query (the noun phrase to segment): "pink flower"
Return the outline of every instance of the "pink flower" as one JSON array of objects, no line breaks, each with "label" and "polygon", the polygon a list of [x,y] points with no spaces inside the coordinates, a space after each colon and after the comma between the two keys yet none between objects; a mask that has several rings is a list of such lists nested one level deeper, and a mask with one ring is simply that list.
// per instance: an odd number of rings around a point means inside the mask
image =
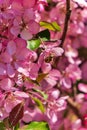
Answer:
[{"label": "pink flower", "polygon": [[85,81],[87,81],[87,61],[85,62],[84,63],[81,67],[82,73],[82,79]]},{"label": "pink flower", "polygon": [[45,78],[45,79],[50,86],[52,87],[56,85],[58,80],[60,79],[61,75],[61,74],[58,70],[54,69],[52,69]]},{"label": "pink flower", "polygon": [[71,78],[74,83],[76,80],[80,80],[81,78],[81,71],[79,67],[75,64],[71,64],[66,68],[66,72],[69,77],[70,78]]},{"label": "pink flower", "polygon": [[66,101],[65,100],[69,97],[65,97],[57,98],[56,100],[53,98],[50,99],[50,96],[49,99],[48,97],[49,101],[46,113],[48,117],[53,124],[57,122],[58,120],[58,116],[57,115],[59,111],[64,111],[62,110],[66,109]]},{"label": "pink flower", "polygon": [[[77,59],[78,54],[77,50],[73,48],[69,45],[66,45],[65,55],[68,59],[68,60],[71,64],[78,63],[76,57]],[[80,59],[79,61],[81,62]]]},{"label": "pink flower", "polygon": [[29,8],[33,8],[35,6],[36,2],[36,0],[30,0],[32,1],[24,0],[13,0],[12,3],[12,8],[15,10],[20,10]]},{"label": "pink flower", "polygon": [[66,66],[66,70],[64,72],[63,77],[61,77],[60,84],[61,85],[66,88],[69,89],[73,86],[71,85],[76,82],[76,81],[81,79],[81,72],[80,68],[77,68],[79,67],[75,64],[70,64],[67,68]]},{"label": "pink flower", "polygon": [[69,89],[72,87],[72,82],[70,78],[68,77],[63,77],[65,78],[61,78],[60,83],[61,86],[66,88]]},{"label": "pink flower", "polygon": [[6,75],[6,66],[2,63],[0,63],[0,76],[2,76]]},{"label": "pink flower", "polygon": [[9,78],[5,78],[1,80],[0,83],[0,88],[3,90],[12,90],[14,86],[14,82]]},{"label": "pink flower", "polygon": [[79,83],[78,88],[81,92],[87,93],[87,84],[81,83]]},{"label": "pink flower", "polygon": [[74,2],[77,2],[80,6],[84,6],[87,7],[87,2],[84,0],[74,0]]},{"label": "pink flower", "polygon": [[37,0],[36,9],[41,12],[44,11],[44,6],[48,6],[47,1],[45,0]]},{"label": "pink flower", "polygon": [[13,25],[11,29],[11,33],[15,36],[17,37],[20,33],[21,38],[26,39],[24,40],[28,40],[32,38],[34,34],[38,33],[39,29],[39,24],[35,21],[35,17],[34,14],[35,16],[33,9],[29,9],[25,10],[25,12],[19,16],[15,16],[17,17],[14,19]]},{"label": "pink flower", "polygon": [[33,80],[35,80],[38,75],[38,72],[39,68],[37,64],[33,63],[25,64],[20,62],[16,62],[15,65],[15,69],[20,73],[21,73],[27,77],[28,77]]},{"label": "pink flower", "polygon": [[0,0],[0,16],[2,16],[7,19],[12,18],[13,18],[13,11],[11,7],[11,5],[12,1],[10,0]]},{"label": "pink flower", "polygon": [[64,51],[63,49],[59,47],[48,46],[47,45],[45,49],[40,55],[38,61],[38,63],[44,73],[48,73],[51,69],[51,65],[53,62],[53,58],[57,57],[62,55]]},{"label": "pink flower", "polygon": [[5,95],[1,92],[0,93],[0,107],[2,107],[5,99]]}]

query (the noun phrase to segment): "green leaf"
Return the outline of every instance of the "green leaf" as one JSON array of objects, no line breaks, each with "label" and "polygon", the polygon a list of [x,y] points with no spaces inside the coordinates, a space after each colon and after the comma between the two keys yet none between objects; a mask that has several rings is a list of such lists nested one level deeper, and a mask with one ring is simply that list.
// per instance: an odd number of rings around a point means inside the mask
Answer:
[{"label": "green leaf", "polygon": [[42,39],[42,41],[46,41],[50,40],[50,33],[48,29],[47,29],[45,30],[44,30],[38,33],[37,36],[38,37]]},{"label": "green leaf", "polygon": [[19,129],[22,130],[50,130],[48,125],[47,122],[38,122],[34,121],[36,122],[32,122],[23,129]]},{"label": "green leaf", "polygon": [[52,22],[52,24],[56,30],[57,31],[61,31],[61,27],[56,23],[58,22]]},{"label": "green leaf", "polygon": [[40,26],[53,31],[61,31],[61,27],[55,22],[50,22],[52,23],[48,22],[42,21],[40,22]]},{"label": "green leaf", "polygon": [[27,41],[27,48],[31,50],[33,50],[37,49],[40,45],[41,41],[40,39],[32,39],[34,40]]},{"label": "green leaf", "polygon": [[34,91],[38,92],[43,96],[45,100],[48,98],[48,95],[44,92],[38,89],[34,89]]},{"label": "green leaf", "polygon": [[20,126],[19,122],[14,128],[14,130],[18,130],[18,129]]},{"label": "green leaf", "polygon": [[0,122],[0,130],[6,130],[5,126],[3,122]]},{"label": "green leaf", "polygon": [[43,92],[39,90],[40,94],[41,93],[45,100],[48,98],[48,95]]},{"label": "green leaf", "polygon": [[35,97],[31,98],[34,100],[37,106],[41,111],[42,112],[44,113],[45,111],[44,105],[42,104],[41,100],[40,100],[37,98],[33,98]]}]

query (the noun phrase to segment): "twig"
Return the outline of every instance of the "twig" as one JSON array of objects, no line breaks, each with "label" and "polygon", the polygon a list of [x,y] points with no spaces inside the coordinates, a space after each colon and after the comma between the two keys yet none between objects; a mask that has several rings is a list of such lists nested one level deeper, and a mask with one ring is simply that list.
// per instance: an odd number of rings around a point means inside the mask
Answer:
[{"label": "twig", "polygon": [[[81,119],[82,123],[82,126],[84,126],[83,122],[83,118],[79,110],[79,104],[77,103],[69,96],[69,98],[67,100],[68,105],[70,108],[79,119]],[[62,90],[59,86],[58,88],[62,94],[67,95],[68,95],[70,94],[66,91],[62,91]]]},{"label": "twig", "polygon": [[74,112],[77,116],[78,118],[82,119],[82,117],[80,113],[79,112],[77,103],[72,100],[73,99],[69,97],[67,100],[69,106]]},{"label": "twig", "polygon": [[66,0],[66,13],[64,25],[63,31],[62,35],[60,39],[61,41],[61,45],[59,46],[63,47],[63,44],[65,40],[68,28],[68,24],[70,17],[71,13],[70,4],[70,0]]}]

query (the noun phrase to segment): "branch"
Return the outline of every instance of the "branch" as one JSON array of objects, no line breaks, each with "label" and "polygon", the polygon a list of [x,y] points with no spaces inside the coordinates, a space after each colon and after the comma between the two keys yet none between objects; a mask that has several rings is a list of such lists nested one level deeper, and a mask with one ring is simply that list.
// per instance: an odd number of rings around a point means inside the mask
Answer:
[{"label": "branch", "polygon": [[72,100],[73,99],[69,97],[67,100],[69,106],[73,111],[77,117],[81,119],[83,121],[82,115],[81,115],[79,111],[78,104]]},{"label": "branch", "polygon": [[[84,120],[83,122],[83,117],[80,112],[79,109],[79,104],[77,103],[69,96],[69,98],[67,100],[68,105],[70,108],[79,119],[81,119],[82,123],[82,126],[84,126],[84,122],[83,124]],[[66,91],[64,90],[63,92],[62,90],[59,86],[58,88],[59,90],[62,94],[67,95],[68,95],[70,94]]]},{"label": "branch", "polygon": [[79,111],[79,107],[77,103],[75,102],[70,98],[69,99],[68,97],[67,102],[69,106],[77,117],[80,119],[81,119],[82,123],[83,128],[84,126],[84,121],[83,117]]},{"label": "branch", "polygon": [[66,13],[64,25],[63,31],[62,35],[60,39],[61,41],[61,45],[59,46],[63,47],[63,44],[65,40],[68,28],[68,24],[70,17],[71,13],[70,4],[70,0],[66,0]]}]

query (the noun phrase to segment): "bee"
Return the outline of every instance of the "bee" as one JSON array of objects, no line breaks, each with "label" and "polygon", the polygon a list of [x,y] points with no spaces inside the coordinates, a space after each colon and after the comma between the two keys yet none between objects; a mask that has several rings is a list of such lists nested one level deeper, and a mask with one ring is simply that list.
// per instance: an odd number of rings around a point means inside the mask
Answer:
[{"label": "bee", "polygon": [[53,61],[53,55],[51,55],[45,58],[45,62],[49,63]]}]

